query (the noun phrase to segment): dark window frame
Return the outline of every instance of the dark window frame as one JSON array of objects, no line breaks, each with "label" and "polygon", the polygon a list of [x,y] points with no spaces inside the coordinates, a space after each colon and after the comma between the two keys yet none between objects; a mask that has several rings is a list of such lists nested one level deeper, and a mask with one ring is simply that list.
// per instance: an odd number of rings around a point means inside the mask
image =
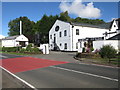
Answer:
[{"label": "dark window frame", "polygon": [[59,32],[59,37],[62,37],[62,32]]},{"label": "dark window frame", "polygon": [[67,30],[64,30],[64,36],[67,36]]},{"label": "dark window frame", "polygon": [[76,35],[79,35],[79,29],[76,29]]},{"label": "dark window frame", "polygon": [[64,49],[67,49],[67,43],[64,44]]},{"label": "dark window frame", "polygon": [[52,39],[52,35],[50,35],[50,39]]}]

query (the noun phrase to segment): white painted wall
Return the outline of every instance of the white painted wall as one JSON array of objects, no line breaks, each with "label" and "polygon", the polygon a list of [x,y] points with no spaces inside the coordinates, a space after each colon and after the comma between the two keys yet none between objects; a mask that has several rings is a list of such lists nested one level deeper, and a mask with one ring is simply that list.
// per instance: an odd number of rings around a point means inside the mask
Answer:
[{"label": "white painted wall", "polygon": [[[77,51],[79,49],[76,49],[76,44],[78,41],[78,39],[84,39],[88,37],[89,38],[102,37],[103,37],[103,33],[106,31],[108,31],[108,29],[95,28],[89,27],[75,26],[74,25],[73,32],[73,51]],[[76,35],[76,29],[79,29],[79,35]]]},{"label": "white painted wall", "polygon": [[[57,45],[60,49],[61,50],[67,51],[71,51],[71,36],[70,32],[71,34],[70,28],[70,24],[62,21],[57,20],[49,32],[49,44],[51,51],[53,49],[54,45],[53,43],[54,39],[54,33],[56,36],[56,41]],[[56,32],[55,29],[56,26],[59,26],[60,27],[59,31]],[[67,36],[64,36],[64,30],[67,30]],[[64,48],[64,44],[67,43],[67,47],[69,48],[65,49]],[[60,38],[59,34],[61,31],[62,36]],[[50,35],[52,35],[52,39],[50,39]],[[61,47],[60,45],[61,43]],[[51,45],[52,45],[52,46],[51,47]]]},{"label": "white painted wall", "polygon": [[2,47],[15,47],[15,40],[2,40]]},{"label": "white painted wall", "polygon": [[11,40],[2,40],[2,47],[15,47],[19,45],[19,41],[25,41],[25,44],[28,45],[28,38],[27,38],[23,35],[21,35],[16,38],[17,39]]},{"label": "white painted wall", "polygon": [[39,49],[42,50],[43,54],[49,54],[49,44],[40,44],[40,45]]},{"label": "white painted wall", "polygon": [[102,41],[95,41],[93,42],[93,46],[94,50],[98,49],[98,50],[104,45],[109,45],[113,46],[117,51],[120,47],[119,44],[120,46],[120,40],[104,40]]},{"label": "white painted wall", "polygon": [[28,43],[28,38],[27,38],[23,35],[21,35],[17,37],[16,40],[17,41],[27,41]]}]

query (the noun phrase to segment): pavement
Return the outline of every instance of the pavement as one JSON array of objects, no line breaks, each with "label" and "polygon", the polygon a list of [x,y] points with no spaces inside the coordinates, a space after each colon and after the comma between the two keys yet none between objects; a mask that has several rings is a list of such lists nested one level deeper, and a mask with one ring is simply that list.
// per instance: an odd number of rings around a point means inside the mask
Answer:
[{"label": "pavement", "polygon": [[[76,54],[75,53],[67,52],[68,53],[62,52],[51,52],[51,54],[47,55],[37,55],[25,56],[27,57],[15,55],[2,54],[2,67],[3,67],[14,74],[15,75],[25,81],[31,85],[36,88],[109,88],[118,89],[119,86],[118,85],[119,77],[118,72],[118,68],[112,67],[108,67],[96,65],[88,64],[83,64],[78,61],[77,61],[72,57]],[[6,88],[8,87],[3,87]]]}]

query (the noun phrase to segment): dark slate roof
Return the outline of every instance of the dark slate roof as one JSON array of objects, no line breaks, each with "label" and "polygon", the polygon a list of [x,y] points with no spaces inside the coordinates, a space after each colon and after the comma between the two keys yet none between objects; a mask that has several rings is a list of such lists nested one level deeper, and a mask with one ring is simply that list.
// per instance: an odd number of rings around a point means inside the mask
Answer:
[{"label": "dark slate roof", "polygon": [[[70,22],[61,21],[63,22],[68,23],[72,24],[70,25],[79,26],[90,27],[97,28],[106,29],[110,29],[111,22],[103,24],[96,25],[84,23],[80,23]],[[60,21],[62,20],[58,20]]]},{"label": "dark slate roof", "polygon": [[12,36],[3,38],[2,40],[13,40],[17,38],[17,37],[21,35],[15,35],[17,36]]},{"label": "dark slate roof", "polygon": [[105,29],[109,29],[109,24],[106,23],[106,24],[95,25],[83,23],[72,23],[72,22],[69,24],[77,26],[89,27],[98,28]]},{"label": "dark slate roof", "polygon": [[114,36],[106,40],[120,40],[120,34],[118,34]]}]

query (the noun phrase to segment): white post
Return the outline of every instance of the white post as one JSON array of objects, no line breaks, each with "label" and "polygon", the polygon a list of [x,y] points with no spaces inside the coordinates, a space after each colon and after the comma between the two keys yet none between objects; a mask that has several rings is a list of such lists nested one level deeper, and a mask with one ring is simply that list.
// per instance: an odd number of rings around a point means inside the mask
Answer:
[{"label": "white post", "polygon": [[20,35],[22,35],[22,21],[20,21]]}]

